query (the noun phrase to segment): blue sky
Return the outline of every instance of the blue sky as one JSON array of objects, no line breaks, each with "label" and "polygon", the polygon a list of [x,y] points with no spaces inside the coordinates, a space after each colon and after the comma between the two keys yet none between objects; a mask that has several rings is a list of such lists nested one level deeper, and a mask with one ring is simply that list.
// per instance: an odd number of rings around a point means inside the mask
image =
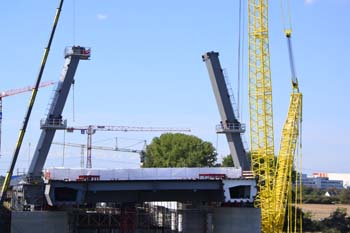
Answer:
[{"label": "blue sky", "polygon": [[[219,51],[222,65],[228,71],[232,86],[237,87],[237,73],[238,1],[220,0],[184,1],[137,0],[125,1],[102,0],[98,1],[66,0],[63,9],[44,74],[43,80],[58,80],[64,62],[63,53],[64,47],[73,44],[92,47],[91,61],[81,61],[76,75],[75,96],[75,122],[73,116],[72,94],[68,99],[63,116],[68,119],[70,125],[86,125],[90,124],[168,127],[189,127],[194,135],[211,142],[217,147],[220,156],[226,155],[229,151],[224,137],[215,135],[215,126],[220,120],[205,64],[201,60],[201,55],[208,51]],[[349,102],[349,64],[350,10],[350,0],[292,0],[293,42],[297,73],[304,98],[303,147],[303,171],[349,172],[350,157],[348,150],[350,145]],[[42,55],[47,42],[58,1],[32,0],[17,0],[4,2],[0,19],[2,62],[0,73],[0,91],[29,85],[35,82]],[[286,42],[283,33],[279,1],[270,1],[269,17],[271,62],[276,148],[278,148],[282,127],[287,113],[291,88]],[[27,93],[3,99],[2,156],[0,160],[0,174],[4,173],[8,167],[31,93]],[[52,87],[40,89],[34,108],[17,167],[22,170],[28,167],[28,157],[32,154],[40,134],[39,122],[45,115],[52,91]],[[96,145],[113,146],[114,137],[119,137],[120,148],[130,146],[144,139],[149,142],[160,133],[149,133],[97,132],[93,138]],[[138,167],[138,154],[94,151],[92,164],[96,167]],[[248,123],[247,88],[247,77],[245,72],[241,85],[242,122]],[[80,149],[66,148],[65,166],[79,167]],[[53,145],[47,162],[46,167],[62,165],[62,148]],[[66,135],[66,142],[85,143],[86,137],[77,133]],[[63,141],[63,132],[58,132],[54,141]]]}]

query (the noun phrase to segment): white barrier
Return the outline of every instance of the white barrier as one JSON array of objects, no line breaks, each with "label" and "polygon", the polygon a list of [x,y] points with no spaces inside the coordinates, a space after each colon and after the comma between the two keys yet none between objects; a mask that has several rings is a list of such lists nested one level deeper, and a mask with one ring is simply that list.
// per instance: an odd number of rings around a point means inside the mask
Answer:
[{"label": "white barrier", "polygon": [[230,168],[226,167],[214,168],[150,168],[125,169],[91,169],[69,168],[56,167],[43,170],[45,179],[76,181],[80,176],[99,176],[99,180],[177,180],[208,179],[217,178],[216,175],[225,175],[225,178],[234,179],[241,178],[242,169]]}]

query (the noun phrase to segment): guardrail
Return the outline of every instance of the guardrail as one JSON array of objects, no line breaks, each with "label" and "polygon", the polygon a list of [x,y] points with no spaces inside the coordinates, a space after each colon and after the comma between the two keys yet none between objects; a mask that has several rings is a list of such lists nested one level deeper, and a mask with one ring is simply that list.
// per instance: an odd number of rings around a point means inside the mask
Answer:
[{"label": "guardrail", "polygon": [[40,128],[43,129],[66,129],[67,127],[67,120],[57,119],[42,119],[40,122]]},{"label": "guardrail", "polygon": [[235,133],[244,133],[246,130],[246,126],[245,124],[237,123],[224,123],[217,125],[216,128],[217,133],[226,133],[230,132]]}]

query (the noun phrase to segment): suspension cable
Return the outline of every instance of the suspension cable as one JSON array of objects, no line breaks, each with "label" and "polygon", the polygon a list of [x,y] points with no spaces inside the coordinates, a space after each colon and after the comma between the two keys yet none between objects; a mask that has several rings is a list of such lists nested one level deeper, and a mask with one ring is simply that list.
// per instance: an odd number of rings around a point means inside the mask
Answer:
[{"label": "suspension cable", "polygon": [[[245,59],[244,55],[245,47],[244,48],[245,44],[245,18],[246,20],[245,11],[246,13],[245,8],[246,4],[242,4],[242,16],[241,14],[242,19],[241,34],[242,34],[241,47],[241,75],[242,79],[241,83],[242,91],[241,95],[244,96],[244,92],[245,88],[244,87],[244,83],[245,69],[244,61]],[[244,103],[244,99],[243,97],[240,104],[241,108],[240,111],[241,121],[244,121],[243,109]]]},{"label": "suspension cable", "polygon": [[72,3],[73,4],[72,11],[73,11],[72,16],[73,17],[72,22],[73,26],[72,24],[73,28],[73,45],[76,45],[76,0],[73,0]]},{"label": "suspension cable", "polygon": [[239,11],[238,16],[239,20],[238,18],[238,43],[237,50],[238,54],[237,63],[237,114],[238,114],[237,118],[240,119],[240,88],[241,70],[241,37],[242,15],[242,0],[239,0],[239,4],[238,11]]},{"label": "suspension cable", "polygon": [[73,80],[72,87],[72,112],[73,122],[75,122],[75,80]]},{"label": "suspension cable", "polygon": [[[73,38],[73,45],[76,45],[76,0],[73,0],[72,3],[73,4],[72,11],[73,11],[72,16]],[[72,91],[72,112],[73,122],[75,122],[75,80],[73,80]]]}]

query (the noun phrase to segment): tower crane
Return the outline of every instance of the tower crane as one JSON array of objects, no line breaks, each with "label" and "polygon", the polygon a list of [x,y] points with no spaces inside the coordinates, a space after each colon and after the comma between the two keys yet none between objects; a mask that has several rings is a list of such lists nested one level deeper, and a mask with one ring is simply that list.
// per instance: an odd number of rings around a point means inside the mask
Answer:
[{"label": "tower crane", "polygon": [[[1,148],[2,140],[1,142],[2,128],[2,112],[3,98],[10,96],[16,95],[22,93],[31,91],[36,87],[34,86],[28,86],[26,87],[25,87],[17,89],[13,89],[1,92],[0,95],[0,156],[2,155],[1,152]],[[54,82],[52,81],[46,81],[48,82],[43,82],[37,87],[39,88],[46,87],[54,84]]]},{"label": "tower crane", "polygon": [[86,134],[87,136],[87,159],[86,168],[92,168],[91,154],[92,144],[92,135],[96,133],[96,131],[112,131],[133,132],[185,132],[189,132],[190,130],[191,129],[183,128],[178,128],[156,127],[141,127],[119,126],[109,126],[93,125],[89,125],[87,126],[67,127],[67,132],[71,132],[76,131],[76,130],[81,131],[82,134]]},{"label": "tower crane", "polygon": [[[120,148],[116,145],[115,147],[111,147],[91,145],[91,151],[92,149],[97,150],[112,151],[127,152],[132,153],[136,153],[140,154],[140,156],[141,162],[142,162],[145,151],[146,145],[146,140],[144,140],[144,145],[142,149],[142,150],[131,149],[127,148]],[[84,168],[84,149],[89,147],[85,144],[73,143],[66,143],[54,142],[51,144],[58,145],[81,148],[81,159],[80,164],[81,168]]]}]

